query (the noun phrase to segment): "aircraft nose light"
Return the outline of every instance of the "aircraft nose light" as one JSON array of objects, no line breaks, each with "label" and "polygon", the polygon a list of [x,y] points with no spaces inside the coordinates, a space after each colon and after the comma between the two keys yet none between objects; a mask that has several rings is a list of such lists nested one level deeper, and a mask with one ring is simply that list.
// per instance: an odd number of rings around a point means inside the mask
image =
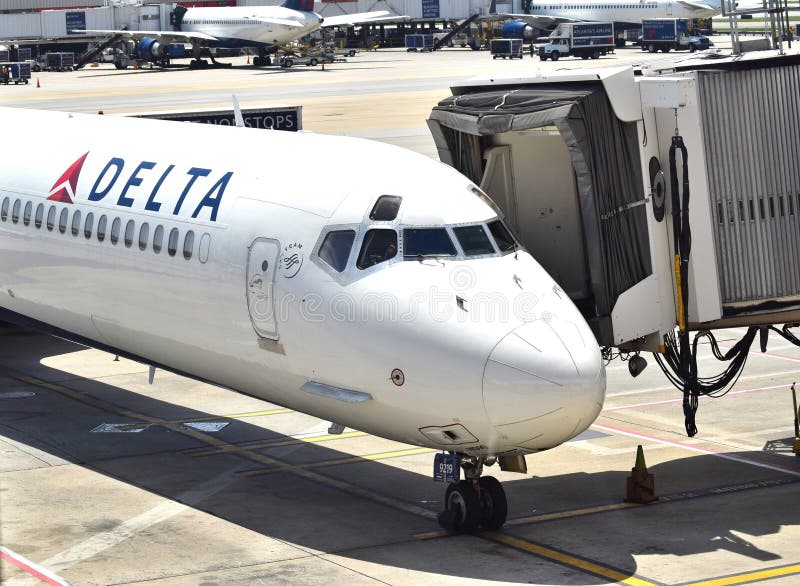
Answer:
[{"label": "aircraft nose light", "polygon": [[603,402],[604,385],[597,385],[603,366],[598,347],[593,339],[587,340],[572,322],[560,320],[536,320],[520,327],[505,336],[495,347],[488,358],[484,373],[483,397],[487,413],[493,425],[506,425],[535,419],[564,410],[579,414],[574,420],[583,419],[590,410],[596,415]]}]

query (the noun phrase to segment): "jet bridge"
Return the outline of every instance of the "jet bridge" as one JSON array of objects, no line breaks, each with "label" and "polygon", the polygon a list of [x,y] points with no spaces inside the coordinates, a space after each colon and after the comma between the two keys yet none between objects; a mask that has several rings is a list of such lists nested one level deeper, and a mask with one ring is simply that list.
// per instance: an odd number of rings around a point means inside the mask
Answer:
[{"label": "jet bridge", "polygon": [[[494,199],[523,244],[571,296],[592,327],[607,357],[650,351],[674,383],[685,392],[688,434],[695,433],[693,417],[699,394],[723,394],[736,380],[757,333],[765,350],[770,330],[800,345],[790,329],[800,321],[800,108],[800,56],[768,52],[715,60],[689,59],[665,69],[636,72],[629,68],[563,71],[531,78],[472,80],[452,88],[452,95],[434,107],[428,122],[442,160],[471,178]],[[697,340],[709,336],[714,355],[726,364],[722,373],[705,379],[697,373]],[[724,356],[709,332],[715,328],[749,326],[744,339]]]}]

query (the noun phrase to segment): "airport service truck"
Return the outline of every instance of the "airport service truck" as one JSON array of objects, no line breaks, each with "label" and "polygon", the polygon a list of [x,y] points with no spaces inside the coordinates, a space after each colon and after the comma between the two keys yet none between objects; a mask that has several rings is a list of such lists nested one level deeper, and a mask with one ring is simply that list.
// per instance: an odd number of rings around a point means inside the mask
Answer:
[{"label": "airport service truck", "polygon": [[708,49],[712,44],[706,36],[689,34],[687,19],[669,18],[643,19],[642,26],[641,49],[654,53],[660,50],[666,53],[673,49],[678,50],[687,50],[691,52]]},{"label": "airport service truck", "polygon": [[538,52],[541,60],[551,59],[556,62],[560,57],[569,56],[597,59],[602,55],[614,51],[615,43],[614,26],[612,22],[592,22],[588,23],[560,23],[550,35],[546,44],[539,45]]}]

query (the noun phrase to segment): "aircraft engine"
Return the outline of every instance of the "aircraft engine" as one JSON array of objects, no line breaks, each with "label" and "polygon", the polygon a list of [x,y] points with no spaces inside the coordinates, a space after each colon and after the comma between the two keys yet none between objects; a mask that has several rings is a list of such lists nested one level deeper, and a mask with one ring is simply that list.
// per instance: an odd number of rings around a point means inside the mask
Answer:
[{"label": "aircraft engine", "polygon": [[502,37],[508,39],[522,39],[525,41],[535,40],[537,38],[536,29],[529,25],[525,21],[519,20],[507,22],[502,28]]},{"label": "aircraft engine", "polygon": [[163,44],[154,38],[146,37],[139,41],[138,47],[138,51],[140,58],[153,62],[159,61],[167,56],[167,45]]}]

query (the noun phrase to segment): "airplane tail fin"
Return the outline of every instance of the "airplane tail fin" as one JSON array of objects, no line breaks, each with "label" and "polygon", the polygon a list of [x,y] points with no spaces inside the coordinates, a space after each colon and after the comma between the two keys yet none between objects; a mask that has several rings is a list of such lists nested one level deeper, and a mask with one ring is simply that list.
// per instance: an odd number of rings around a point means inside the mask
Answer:
[{"label": "airplane tail fin", "polygon": [[281,5],[282,7],[294,10],[306,12],[313,12],[314,8],[314,0],[285,0]]},{"label": "airplane tail fin", "polygon": [[489,11],[489,14],[497,14],[496,5],[496,0],[491,0]]}]

